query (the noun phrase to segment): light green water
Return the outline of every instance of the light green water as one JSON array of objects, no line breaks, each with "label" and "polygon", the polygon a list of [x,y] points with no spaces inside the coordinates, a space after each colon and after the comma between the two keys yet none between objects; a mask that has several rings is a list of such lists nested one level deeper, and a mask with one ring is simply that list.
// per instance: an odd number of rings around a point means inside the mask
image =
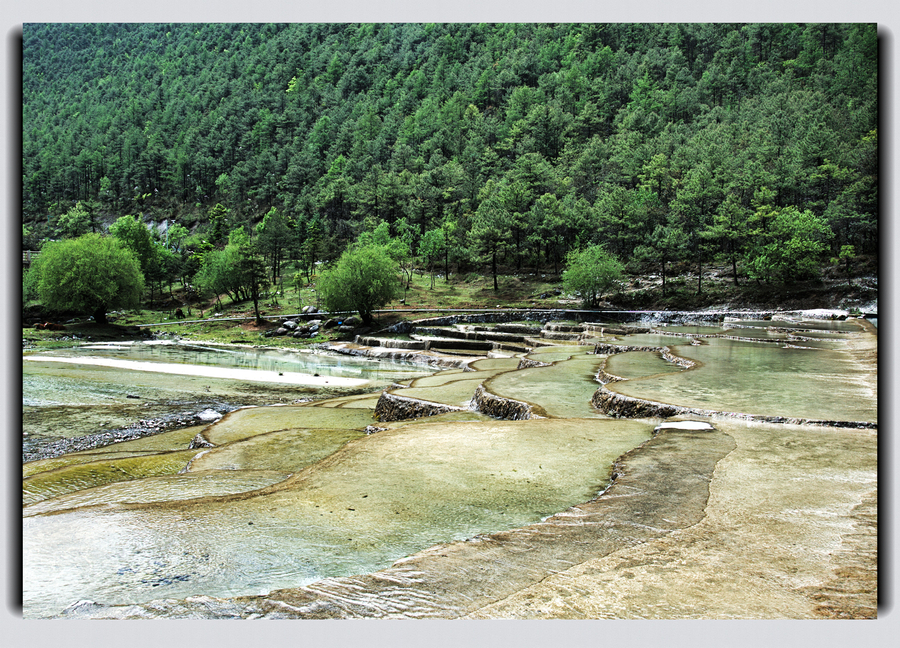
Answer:
[{"label": "light green water", "polygon": [[142,504],[227,495],[252,491],[280,482],[289,477],[291,473],[272,470],[242,470],[238,471],[213,471],[184,474],[173,474],[142,478],[138,481],[110,482],[103,485],[76,491],[32,504],[23,509],[23,516],[31,516],[49,512],[71,510],[88,507],[107,507],[129,504]]},{"label": "light green water", "polygon": [[197,472],[207,470],[234,471],[257,470],[274,470],[294,473],[330,455],[347,443],[365,434],[354,429],[288,429],[269,432],[231,443],[219,448],[211,449],[192,461],[189,472]]},{"label": "light green water", "polygon": [[685,370],[681,366],[662,359],[658,353],[644,352],[628,352],[626,353],[612,355],[608,357],[605,367],[606,372],[617,377],[628,379],[641,378],[658,374],[679,372]]},{"label": "light green water", "polygon": [[596,373],[603,361],[602,356],[592,355],[575,355],[570,360],[560,361],[548,367],[537,367],[501,374],[486,382],[486,387],[494,394],[541,405],[549,416],[567,418],[581,418],[604,416],[591,406],[590,400],[599,385],[595,379]]},{"label": "light green water", "polygon": [[118,481],[132,480],[161,475],[175,474],[184,467],[195,452],[189,449],[176,452],[130,457],[102,459],[61,468],[48,472],[40,472],[23,480],[23,504],[31,504],[41,500]]},{"label": "light green water", "polygon": [[223,445],[273,431],[299,428],[318,429],[350,429],[362,431],[365,427],[375,422],[373,414],[371,410],[306,406],[274,406],[272,407],[252,407],[231,412],[206,431],[203,435],[214,445]]},{"label": "light green water", "polygon": [[[139,602],[162,597],[183,597],[199,593],[217,596],[256,593],[308,583],[326,576],[366,573],[389,565],[398,558],[436,543],[521,526],[590,498],[605,487],[613,459],[649,438],[653,425],[636,421],[554,419],[516,422],[420,423],[357,439],[332,456],[279,483],[271,493],[241,498],[213,498],[162,505],[86,509],[24,518],[24,595],[28,615],[52,614],[73,601]],[[199,476],[189,474],[149,483],[144,497],[196,497]],[[82,495],[82,501],[134,501],[135,482],[107,485],[101,494]],[[246,471],[223,471],[230,482]],[[214,481],[207,489],[221,493],[224,484]],[[257,435],[253,440],[262,443],[271,435]]]},{"label": "light green water", "polygon": [[[327,401],[240,409],[207,427],[178,431],[24,465],[23,562],[25,614],[30,617],[50,616],[82,599],[115,604],[203,594],[217,596],[255,594],[306,584],[323,578],[373,572],[428,546],[523,526],[592,498],[607,485],[613,461],[649,438],[657,421],[608,419],[590,407],[596,372],[605,359],[607,372],[629,379],[609,387],[639,397],[718,410],[844,420],[876,420],[877,401],[867,369],[842,350],[853,332],[824,328],[818,341],[840,349],[789,349],[778,343],[709,338],[700,347],[674,336],[624,336],[622,344],[666,344],[699,365],[687,371],[651,353],[634,352],[606,357],[591,354],[591,344],[537,348],[528,356],[555,365],[517,370],[518,358],[478,360],[473,371],[398,372],[410,386],[396,392],[456,405],[468,400],[482,380],[493,393],[542,406],[552,418],[526,421],[497,421],[470,410],[387,424],[376,423],[373,412],[378,393],[337,397]],[[171,394],[196,378],[126,371],[127,390],[153,377]],[[102,366],[84,369],[93,390],[102,383],[115,390],[115,371]],[[187,449],[200,430],[215,448]],[[241,396],[241,390],[223,379],[222,392]],[[366,435],[368,425],[383,429]]]},{"label": "light green water", "polygon": [[[695,369],[637,380],[615,383],[609,388],[626,395],[667,403],[713,410],[827,420],[877,421],[877,394],[870,385],[867,371],[861,368],[847,355],[832,350],[785,348],[778,345],[712,338],[703,346],[676,346],[679,355],[703,363]],[[613,361],[614,372],[628,372],[628,360]]]},{"label": "light green water", "polygon": [[550,363],[568,359],[576,355],[582,355],[593,352],[594,345],[572,345],[568,346],[558,346],[538,347],[534,349],[525,357],[542,362]]},{"label": "light green water", "polygon": [[504,370],[513,370],[517,368],[519,364],[519,357],[512,357],[510,358],[491,358],[477,361],[470,363],[470,367],[479,371]]}]

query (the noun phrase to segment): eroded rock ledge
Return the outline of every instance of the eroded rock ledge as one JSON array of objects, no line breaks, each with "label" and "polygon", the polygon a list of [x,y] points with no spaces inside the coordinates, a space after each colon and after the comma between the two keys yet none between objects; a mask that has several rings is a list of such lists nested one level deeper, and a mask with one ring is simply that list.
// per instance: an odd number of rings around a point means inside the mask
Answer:
[{"label": "eroded rock ledge", "polygon": [[359,356],[398,361],[442,369],[467,369],[469,363],[480,358],[476,357],[452,357],[440,355],[435,355],[420,351],[407,351],[382,347],[368,347],[345,343],[335,343],[321,347],[328,351],[344,355]]},{"label": "eroded rock ledge", "polygon": [[522,356],[516,369],[519,370],[528,368],[543,367],[550,366],[553,364],[523,357]]},{"label": "eroded rock ledge", "polygon": [[525,420],[535,418],[547,418],[547,412],[540,406],[495,395],[489,392],[483,385],[479,385],[476,390],[472,402],[475,410],[495,418],[506,420]]},{"label": "eroded rock ledge", "polygon": [[428,346],[427,342],[416,340],[406,340],[386,338],[356,336],[355,343],[362,346],[412,350],[428,350]]},{"label": "eroded rock ledge", "polygon": [[[595,345],[593,353],[601,355],[611,355],[634,351],[658,353],[662,359],[688,369],[696,367],[698,363],[692,360],[674,354],[668,347],[654,346],[617,345],[605,343]],[[623,379],[616,377],[616,381]],[[610,380],[609,382],[614,382],[614,380]]]},{"label": "eroded rock ledge", "polygon": [[612,374],[608,373],[605,369],[605,367],[601,367],[596,374],[595,378],[601,385],[605,385],[611,383],[626,380],[625,378]]},{"label": "eroded rock ledge", "polygon": [[376,405],[374,413],[376,420],[383,422],[398,421],[432,416],[454,411],[463,411],[464,408],[397,395],[387,391],[383,391]]},{"label": "eroded rock ledge", "polygon": [[604,385],[595,392],[591,401],[596,408],[610,416],[618,418],[668,418],[674,416],[699,416],[713,418],[732,418],[759,422],[861,429],[877,429],[877,423],[864,421],[838,421],[759,415],[694,408],[669,404],[626,396],[612,391]]}]

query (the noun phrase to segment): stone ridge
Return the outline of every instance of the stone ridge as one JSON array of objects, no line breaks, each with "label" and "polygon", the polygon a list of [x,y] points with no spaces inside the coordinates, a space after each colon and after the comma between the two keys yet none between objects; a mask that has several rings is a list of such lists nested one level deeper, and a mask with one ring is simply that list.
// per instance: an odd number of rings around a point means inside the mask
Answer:
[{"label": "stone ridge", "polygon": [[593,406],[608,415],[617,418],[666,418],[682,415],[710,417],[733,418],[759,422],[861,429],[877,429],[877,423],[864,421],[844,421],[822,420],[777,416],[757,415],[735,412],[729,412],[679,406],[627,396],[611,391],[604,385],[595,392],[591,400]]},{"label": "stone ridge", "polygon": [[526,420],[536,418],[549,418],[546,412],[541,406],[498,396],[488,391],[483,384],[477,387],[472,402],[475,410],[492,417],[505,420]]},{"label": "stone ridge", "polygon": [[522,357],[517,365],[516,370],[527,369],[525,368],[542,367],[551,366],[553,363],[549,363]]},{"label": "stone ridge", "polygon": [[387,422],[420,418],[456,411],[464,411],[464,408],[398,395],[387,391],[383,391],[375,407],[374,416],[379,422]]}]

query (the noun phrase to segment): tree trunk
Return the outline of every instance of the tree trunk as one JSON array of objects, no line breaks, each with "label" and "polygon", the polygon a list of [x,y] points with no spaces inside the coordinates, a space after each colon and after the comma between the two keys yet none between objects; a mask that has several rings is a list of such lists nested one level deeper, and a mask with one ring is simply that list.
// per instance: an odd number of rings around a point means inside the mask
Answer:
[{"label": "tree trunk", "polygon": [[255,285],[251,290],[251,294],[254,308],[255,320],[257,325],[262,324],[262,319],[260,315],[258,302],[259,300],[259,294],[258,290]]},{"label": "tree trunk", "polygon": [[496,264],[497,256],[497,251],[495,247],[492,253],[492,265],[493,283],[494,291],[498,292],[497,267],[497,262]]},{"label": "tree trunk", "polygon": [[698,295],[702,293],[702,259],[698,258]]},{"label": "tree trunk", "polygon": [[107,317],[106,310],[105,306],[100,306],[95,309],[93,313],[94,320],[97,324],[106,325],[108,322]]},{"label": "tree trunk", "polygon": [[664,299],[666,295],[666,277],[665,262],[661,263],[662,286],[662,295]]}]

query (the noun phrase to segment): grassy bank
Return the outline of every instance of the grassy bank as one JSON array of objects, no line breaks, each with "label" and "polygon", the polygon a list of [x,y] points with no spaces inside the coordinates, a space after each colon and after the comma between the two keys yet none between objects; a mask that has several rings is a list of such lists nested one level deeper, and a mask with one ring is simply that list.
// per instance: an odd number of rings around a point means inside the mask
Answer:
[{"label": "grassy bank", "polygon": [[[336,331],[322,331],[316,338],[262,337],[263,332],[308,305],[319,306],[314,284],[293,287],[286,282],[261,301],[260,310],[267,323],[255,325],[251,302],[235,302],[225,296],[188,306],[181,301],[177,286],[152,308],[110,313],[110,325],[100,326],[77,315],[55,316],[32,304],[23,317],[23,343],[27,346],[63,346],[77,342],[140,338],[149,335],[178,337],[204,342],[259,344],[297,348],[340,338]],[[620,310],[698,310],[710,308],[787,310],[821,308],[852,310],[877,300],[877,278],[855,277],[851,282],[831,268],[826,268],[820,280],[789,285],[758,284],[743,280],[737,286],[725,267],[713,267],[704,273],[699,294],[697,275],[686,272],[667,278],[664,295],[661,277],[654,275],[630,276],[615,293],[606,296],[604,308]],[[438,275],[433,282],[428,274],[414,273],[398,298],[384,307],[389,312],[376,315],[376,328],[388,326],[403,319],[414,319],[424,315],[407,311],[415,308],[421,311],[498,308],[580,308],[577,296],[563,294],[559,275],[508,274],[499,277],[496,292],[491,276],[473,272],[453,275],[448,280]],[[26,323],[36,317],[66,324],[66,331],[39,331]],[[176,308],[182,308],[186,317],[181,321],[175,319]]]}]

